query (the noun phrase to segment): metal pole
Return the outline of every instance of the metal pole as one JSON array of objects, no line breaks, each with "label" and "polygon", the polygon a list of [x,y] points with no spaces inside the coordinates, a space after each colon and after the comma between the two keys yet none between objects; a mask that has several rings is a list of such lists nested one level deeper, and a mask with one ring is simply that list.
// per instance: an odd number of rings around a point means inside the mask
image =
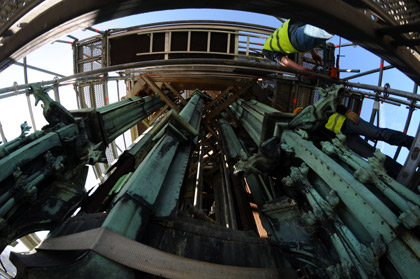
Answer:
[{"label": "metal pole", "polygon": [[[29,65],[26,65],[27,68],[41,72],[49,74],[55,76],[60,77],[64,77],[66,76],[53,72],[37,67]],[[25,66],[24,63],[16,62],[13,63],[13,64],[24,67]]]},{"label": "metal pole", "polygon": [[[374,102],[374,104],[372,110],[371,117],[369,122],[370,122],[372,125],[375,120],[376,115],[377,117],[377,126],[379,126],[379,111],[380,109],[379,96],[381,92],[380,91],[376,91],[376,96]],[[381,58],[380,67],[380,69],[378,81],[378,86],[379,88],[382,84],[383,74],[383,67],[384,59]],[[374,141],[374,146],[376,149],[377,142],[379,141],[375,140]],[[369,140],[366,136],[365,140],[366,142]]]},{"label": "metal pole", "polygon": [[[119,102],[120,100],[120,96],[119,85],[119,81],[117,78],[116,82],[117,90],[117,98]],[[122,136],[123,136],[123,140],[125,149],[126,151],[127,147],[125,133],[123,133]]]},{"label": "metal pole", "polygon": [[[380,110],[379,98],[378,98],[380,93],[378,90],[376,93],[378,97],[375,100],[370,120],[370,123],[373,124],[376,115],[378,115],[378,125],[379,123],[379,108]],[[378,81],[378,86],[379,88],[382,84],[383,74],[383,67],[384,59],[381,59],[380,66],[379,76]]]},{"label": "metal pole", "polygon": [[236,218],[234,203],[231,190],[232,187],[230,181],[227,164],[226,157],[224,153],[222,151],[221,155],[222,159],[222,168],[224,176],[225,186],[226,195],[228,204],[229,212],[228,212],[230,220],[230,228],[235,229],[237,229],[237,225]]},{"label": "metal pole", "polygon": [[104,105],[108,105],[109,104],[109,100],[108,85],[108,74],[105,74],[103,80],[104,99]]},{"label": "metal pole", "polygon": [[[374,73],[382,71],[381,70],[381,68],[376,68],[378,69],[375,69],[360,73],[361,74],[356,74],[349,77],[344,78],[341,80],[348,80],[360,77]],[[394,66],[390,65],[382,68],[382,70],[386,70],[394,68]]]},{"label": "metal pole", "polygon": [[3,143],[7,143],[7,139],[6,139],[2,126],[0,121],[0,133]]},{"label": "metal pole", "polygon": [[[413,99],[409,108],[409,112],[407,118],[403,132],[406,133],[407,133],[412,117],[413,113],[415,109],[414,106],[415,102]],[[396,160],[398,157],[402,147],[400,146],[399,145],[394,156],[394,160]],[[418,84],[415,83],[414,85],[413,94],[417,94],[418,90]]]},{"label": "metal pole", "polygon": [[56,82],[53,86],[54,93],[54,97],[56,102],[61,103],[60,100],[59,92],[58,88],[58,84]]},{"label": "metal pole", "polygon": [[199,154],[199,158],[197,167],[196,180],[195,187],[194,200],[194,204],[193,204],[196,209],[201,210],[202,206],[203,178],[203,167],[204,147],[204,137],[201,137],[200,143]]},{"label": "metal pole", "polygon": [[[28,107],[31,119],[33,129],[36,130],[37,130],[35,120],[33,114],[33,112],[30,98],[29,94],[29,90],[27,89],[26,89],[26,95]],[[26,57],[23,58],[24,63],[22,64],[24,64],[23,69],[24,67],[24,79],[26,84],[28,84],[27,64],[27,62]]]},{"label": "metal pole", "polygon": [[220,165],[220,171],[222,175],[221,180],[221,187],[220,192],[221,198],[220,196],[221,201],[216,201],[223,205],[222,207],[223,209],[223,217],[225,222],[225,226],[228,228],[232,227],[231,226],[231,224],[229,216],[229,208],[227,199],[226,194],[226,183],[223,174],[224,174],[223,167],[224,169],[223,163],[221,160]]},{"label": "metal pole", "polygon": [[[388,88],[381,87],[365,84],[348,82],[345,80],[338,80],[312,72],[302,71],[278,65],[261,63],[257,63],[245,61],[216,59],[172,59],[169,61],[162,60],[144,61],[124,64],[106,67],[87,72],[80,73],[58,79],[59,84],[65,81],[82,78],[108,72],[125,70],[133,68],[151,67],[158,66],[163,66],[169,63],[174,67],[182,65],[187,65],[202,64],[217,67],[221,65],[228,68],[243,67],[256,69],[261,71],[273,73],[274,72],[282,73],[287,72],[306,75],[310,74],[318,78],[327,80],[333,83],[339,84],[343,84],[347,86],[383,92],[390,94],[420,101],[420,95],[415,95],[410,92]],[[10,92],[14,92],[16,88],[14,86],[0,89],[0,94]],[[18,85],[17,90],[25,89],[37,83]],[[54,84],[55,80],[41,82],[41,85],[47,85]],[[113,79],[117,79],[120,77],[110,77],[109,80]],[[150,73],[153,69],[149,69]]]}]

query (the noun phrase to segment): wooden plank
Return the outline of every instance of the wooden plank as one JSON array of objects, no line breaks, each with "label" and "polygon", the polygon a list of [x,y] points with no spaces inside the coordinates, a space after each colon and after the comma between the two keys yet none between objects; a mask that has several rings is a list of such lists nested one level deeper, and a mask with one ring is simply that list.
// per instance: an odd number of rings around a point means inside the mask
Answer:
[{"label": "wooden plank", "polygon": [[144,75],[139,76],[150,86],[155,93],[159,95],[162,100],[178,113],[180,112],[180,110],[176,105],[176,104],[172,102],[161,89],[157,86],[155,82],[150,79],[146,76]]},{"label": "wooden plank", "polygon": [[174,88],[171,84],[171,83],[167,82],[169,83],[164,83],[165,86],[172,91],[175,96],[179,98],[179,99],[183,105],[186,105],[187,103],[186,99],[184,99],[180,93],[179,92],[179,91]]},{"label": "wooden plank", "polygon": [[211,107],[223,98],[226,94],[228,92],[234,88],[234,86],[232,85],[226,88],[212,101],[205,106],[203,110],[205,111],[209,109],[211,109]]},{"label": "wooden plank", "polygon": [[205,120],[208,121],[209,121],[213,118],[218,115],[232,103],[242,94],[244,93],[252,86],[256,83],[256,80],[252,80],[247,83],[239,90],[238,90],[226,100],[221,104],[214,110],[211,111],[210,114],[207,115]]},{"label": "wooden plank", "polygon": [[137,80],[133,87],[130,90],[126,96],[126,98],[128,98],[136,96],[139,91],[144,87],[146,83],[142,79],[138,79],[140,80]]}]

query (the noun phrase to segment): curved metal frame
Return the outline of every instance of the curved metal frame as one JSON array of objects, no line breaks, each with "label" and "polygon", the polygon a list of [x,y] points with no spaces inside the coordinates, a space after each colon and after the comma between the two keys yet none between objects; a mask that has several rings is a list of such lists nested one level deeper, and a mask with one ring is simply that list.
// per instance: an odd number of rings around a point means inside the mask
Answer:
[{"label": "curved metal frame", "polygon": [[409,49],[403,46],[395,46],[393,37],[380,35],[378,31],[383,25],[377,23],[357,9],[340,0],[323,0],[315,1],[305,0],[261,1],[249,3],[245,1],[233,0],[228,2],[219,0],[207,1],[171,1],[167,0],[157,1],[145,0],[141,2],[130,0],[123,1],[107,0],[63,0],[40,14],[9,38],[0,49],[0,69],[4,69],[10,64],[24,56],[35,48],[52,41],[66,33],[73,31],[84,25],[88,26],[109,20],[133,14],[161,10],[163,6],[166,9],[189,8],[215,8],[232,9],[255,12],[277,16],[286,16],[314,24],[331,32],[339,34],[380,56],[395,66],[416,82],[420,84],[420,61],[416,59]]}]

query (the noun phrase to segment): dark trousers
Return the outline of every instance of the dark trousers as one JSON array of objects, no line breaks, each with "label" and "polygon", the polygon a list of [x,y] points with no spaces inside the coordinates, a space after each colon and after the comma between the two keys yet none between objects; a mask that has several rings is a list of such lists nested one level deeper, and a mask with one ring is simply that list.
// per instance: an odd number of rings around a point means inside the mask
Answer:
[{"label": "dark trousers", "polygon": [[[343,134],[346,135],[346,143],[348,147],[356,153],[365,158],[372,157],[376,149],[370,145],[361,138],[360,135],[366,136],[369,140],[380,140],[388,143],[392,145],[403,146],[410,149],[414,141],[414,137],[405,134],[401,132],[385,128],[379,128],[361,119],[359,124],[355,124],[352,120],[347,119],[342,130]],[[389,175],[396,179],[402,167],[401,165],[387,155],[384,166]]]}]

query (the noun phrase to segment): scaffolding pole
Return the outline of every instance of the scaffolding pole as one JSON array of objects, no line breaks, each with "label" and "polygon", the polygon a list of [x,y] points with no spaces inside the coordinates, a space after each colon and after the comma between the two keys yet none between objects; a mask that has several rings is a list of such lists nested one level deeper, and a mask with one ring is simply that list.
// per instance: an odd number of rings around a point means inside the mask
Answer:
[{"label": "scaffolding pole", "polygon": [[[409,111],[405,125],[403,132],[406,133],[407,133],[412,117],[413,113],[415,109],[415,103],[416,103],[413,99],[409,107]],[[399,145],[394,156],[394,160],[397,160],[398,157],[402,147],[400,146]],[[415,83],[414,85],[413,94],[417,94],[418,90],[418,84]]]},{"label": "scaffolding pole", "polygon": [[[29,91],[29,89],[26,89],[26,95],[28,107],[31,119],[33,129],[36,130],[37,130],[35,121],[32,108]],[[28,80],[27,65],[27,60],[25,56],[23,59],[24,62],[23,65],[24,73],[24,78],[25,84],[28,84]]]},{"label": "scaffolding pole", "polygon": [[[50,71],[37,67],[29,65],[26,64],[26,67],[29,69],[35,70],[41,72],[55,76],[60,77],[64,77],[66,76]],[[19,66],[25,67],[25,64],[25,63],[16,62],[12,63]]]},{"label": "scaffolding pole", "polygon": [[380,72],[382,68],[382,70],[382,71],[395,68],[391,65],[380,68],[378,68],[364,72],[350,76],[350,77],[343,78],[343,80],[348,80],[364,76],[375,73]]},{"label": "scaffolding pole", "polygon": [[6,139],[2,126],[0,121],[0,135],[3,142],[3,143],[7,143],[7,139]]}]

